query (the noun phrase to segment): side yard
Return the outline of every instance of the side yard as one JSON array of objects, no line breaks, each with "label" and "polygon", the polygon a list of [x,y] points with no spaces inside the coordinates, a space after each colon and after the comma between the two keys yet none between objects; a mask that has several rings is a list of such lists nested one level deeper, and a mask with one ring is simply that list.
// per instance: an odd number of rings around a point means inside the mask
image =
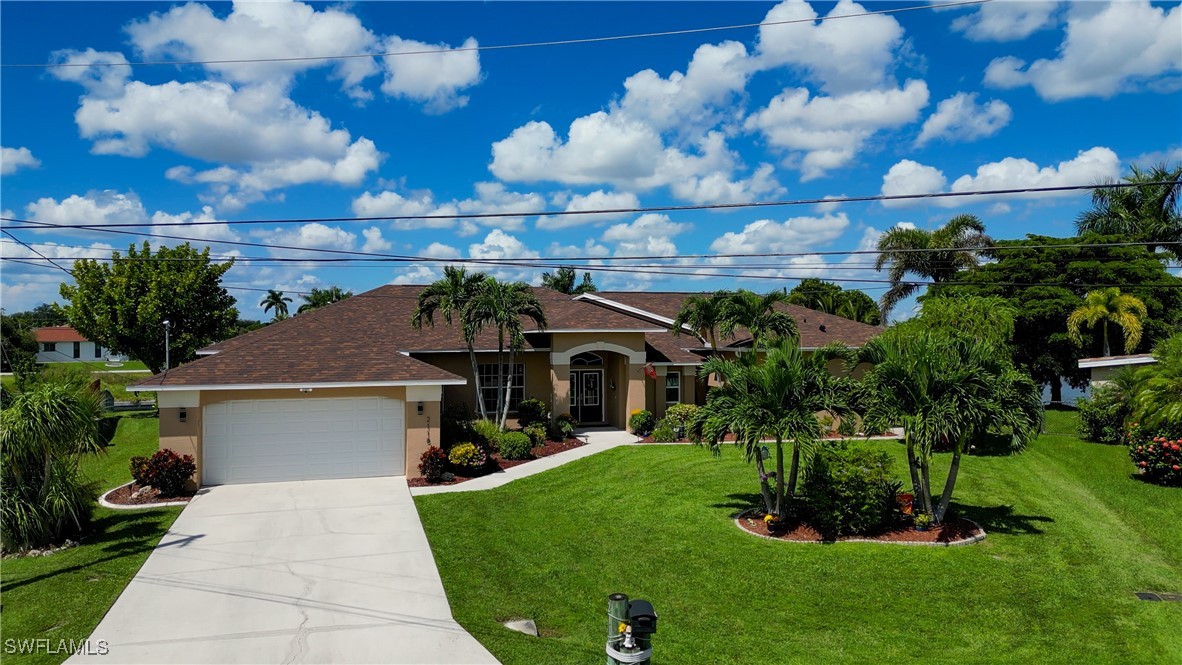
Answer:
[{"label": "side yard", "polygon": [[[180,512],[180,507],[134,511],[116,511],[97,506],[92,533],[79,546],[50,556],[4,560],[0,572],[0,592],[3,596],[3,624],[5,641],[49,639],[55,647],[59,640],[85,640],[139,568]],[[105,455],[83,459],[83,473],[104,491],[130,480],[129,461],[132,456],[152,454],[157,447],[157,419],[142,413],[131,413],[121,417],[113,442]],[[67,653],[12,654],[5,650],[4,663],[57,664],[69,657]]]},{"label": "side yard", "polygon": [[[1134,480],[1125,448],[1085,443],[1072,435],[1043,435],[1023,455],[967,457],[953,507],[981,524],[990,534],[982,544],[956,548],[924,548],[852,543],[821,545],[766,541],[738,530],[729,517],[752,504],[750,470],[732,448],[716,459],[703,449],[681,446],[619,448],[495,490],[416,497],[456,618],[505,663],[578,663],[602,661],[605,597],[616,590],[652,601],[660,617],[653,662],[770,663],[823,662],[980,662],[1139,663],[1182,662],[1177,626],[1182,622],[1182,603],[1140,602],[1136,591],[1182,591],[1182,493]],[[506,631],[498,622],[512,618],[534,618],[545,637],[533,638]],[[1071,431],[1072,414],[1055,413],[1054,432]],[[882,442],[897,459],[896,473],[905,471],[902,445]],[[949,455],[939,455],[935,474],[942,483]]]}]

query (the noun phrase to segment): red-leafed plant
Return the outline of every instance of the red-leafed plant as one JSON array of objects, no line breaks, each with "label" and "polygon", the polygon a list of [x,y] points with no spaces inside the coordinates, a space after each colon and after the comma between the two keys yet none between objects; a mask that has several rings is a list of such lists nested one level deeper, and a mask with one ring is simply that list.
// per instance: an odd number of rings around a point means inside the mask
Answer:
[{"label": "red-leafed plant", "polygon": [[1182,486],[1182,431],[1166,427],[1156,430],[1144,428],[1135,422],[1128,428],[1127,435],[1130,456],[1137,471],[1148,481],[1167,486]]},{"label": "red-leafed plant", "polygon": [[438,447],[430,446],[421,456],[419,466],[419,470],[421,474],[428,482],[433,483],[441,481],[449,465],[449,458],[447,453]]},{"label": "red-leafed plant", "polygon": [[185,484],[196,472],[196,465],[193,457],[189,455],[182,456],[169,449],[159,450],[149,458],[137,456],[130,459],[130,468],[133,478],[138,484],[152,486],[163,496],[176,496],[182,492]]}]

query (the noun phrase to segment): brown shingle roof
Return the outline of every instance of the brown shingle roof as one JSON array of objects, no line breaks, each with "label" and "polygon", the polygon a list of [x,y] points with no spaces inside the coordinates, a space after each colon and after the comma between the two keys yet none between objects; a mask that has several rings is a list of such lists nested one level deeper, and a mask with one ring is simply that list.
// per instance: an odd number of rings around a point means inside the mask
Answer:
[{"label": "brown shingle roof", "polygon": [[[848,346],[861,346],[881,332],[881,328],[795,305],[782,304],[777,307],[793,316],[799,329],[801,348],[816,348],[838,341]],[[634,308],[646,311],[667,319],[675,319],[682,304],[689,297],[707,294],[687,292],[598,292],[593,295]],[[729,340],[719,340],[720,345],[748,341],[750,335],[740,334]],[[605,308],[610,304],[601,303]]]},{"label": "brown shingle roof", "polygon": [[[170,371],[167,380],[155,376],[137,385],[216,385],[424,380],[454,380],[460,378],[402,353],[466,349],[458,323],[449,326],[437,315],[435,325],[416,330],[409,324],[423,285],[386,285],[202,349],[209,355]],[[543,304],[549,330],[653,330],[660,326],[542,288],[533,289]],[[484,331],[477,339],[476,349],[496,349],[496,331]],[[535,328],[529,319],[522,321],[527,331]]]},{"label": "brown shingle roof", "polygon": [[70,326],[53,326],[49,327],[42,327],[33,329],[34,338],[37,343],[73,342],[81,342],[88,341],[87,339]]},{"label": "brown shingle roof", "polygon": [[679,364],[690,364],[697,365],[705,361],[703,357],[688,350],[702,346],[694,336],[687,334],[676,336],[668,332],[661,333],[645,333],[645,341],[649,351],[647,361],[652,362],[669,362]]}]

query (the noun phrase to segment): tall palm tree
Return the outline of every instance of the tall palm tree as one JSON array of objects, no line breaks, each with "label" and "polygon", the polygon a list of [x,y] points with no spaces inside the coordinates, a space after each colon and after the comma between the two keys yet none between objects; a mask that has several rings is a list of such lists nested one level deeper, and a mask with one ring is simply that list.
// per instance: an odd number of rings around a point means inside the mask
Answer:
[{"label": "tall palm tree", "polygon": [[332,286],[323,289],[317,288],[313,288],[310,294],[300,296],[306,302],[298,308],[297,314],[303,313],[309,311],[347,299],[354,294],[350,291],[346,291],[337,286]]},{"label": "tall palm tree", "polygon": [[[828,345],[805,357],[798,344],[783,338],[779,344],[770,348],[762,361],[753,354],[744,354],[733,360],[717,357],[709,358],[700,369],[700,376],[718,375],[724,382],[708,391],[706,402],[690,424],[690,434],[695,442],[707,444],[717,454],[726,434],[734,434],[736,446],[743,448],[747,460],[755,462],[765,513],[783,518],[789,514],[803,460],[809,459],[811,449],[823,436],[822,428],[815,414],[823,410],[838,415],[850,414],[849,400],[853,386],[850,378],[834,376],[827,368],[827,362],[835,358],[850,359],[851,353],[841,345]],[[774,440],[775,458],[774,486],[768,482],[773,475],[766,472],[763,459],[763,441]],[[784,443],[791,444],[791,461],[785,474]]]},{"label": "tall palm tree", "polygon": [[[533,321],[538,330],[544,330],[547,324],[542,305],[527,283],[521,282],[502,282],[492,277],[486,277],[462,312],[465,341],[471,344],[481,329],[496,327],[498,339],[498,394],[495,414],[499,424],[503,429],[508,413],[512,388],[512,371],[516,353],[525,345],[523,317]],[[509,377],[505,376],[506,363],[502,362],[507,341]]]},{"label": "tall palm tree", "polygon": [[895,226],[885,232],[878,241],[877,248],[880,252],[876,261],[876,270],[881,271],[889,265],[888,272],[891,288],[881,297],[880,304],[884,321],[897,303],[916,292],[920,285],[902,281],[909,273],[938,283],[950,280],[958,271],[976,266],[981,252],[993,245],[992,239],[984,233],[986,226],[974,215],[958,215],[936,231],[928,231],[911,227]]},{"label": "tall palm tree", "polygon": [[5,490],[0,495],[0,539],[5,549],[11,551],[58,542],[67,537],[80,533],[89,522],[94,504],[95,488],[80,478],[78,466],[82,455],[101,452],[104,446],[96,424],[102,412],[97,395],[87,387],[66,383],[41,383],[12,397],[0,416],[0,479]]},{"label": "tall palm tree", "polygon": [[[1028,375],[1017,370],[1003,348],[980,339],[922,326],[889,329],[860,350],[858,361],[872,363],[862,385],[867,431],[884,429],[894,423],[902,424],[913,491],[924,511],[932,515],[937,523],[944,520],[959,473],[962,454],[988,432],[1009,434],[1012,451],[1022,450],[1037,434],[1042,424],[1042,405],[1040,389]],[[929,469],[933,451],[940,443],[953,445],[953,460],[938,503],[933,503]]]},{"label": "tall palm tree", "polygon": [[722,322],[723,316],[723,304],[729,292],[725,291],[717,291],[708,295],[696,295],[686,298],[682,304],[675,319],[672,332],[676,336],[681,334],[683,328],[689,328],[700,338],[708,343],[713,351],[718,350],[718,329]]},{"label": "tall palm tree", "polygon": [[1147,310],[1143,301],[1132,295],[1122,293],[1119,288],[1112,287],[1099,290],[1091,291],[1086,294],[1083,305],[1074,310],[1069,316],[1067,322],[1069,338],[1078,345],[1083,343],[1081,327],[1091,327],[1099,323],[1102,330],[1103,356],[1111,356],[1108,333],[1109,323],[1115,324],[1122,329],[1125,341],[1124,346],[1126,353],[1132,353],[1139,342],[1142,334],[1142,322],[1147,316]]},{"label": "tall palm tree", "polygon": [[289,313],[288,307],[288,303],[292,302],[292,298],[286,297],[282,291],[276,290],[268,290],[267,294],[259,304],[263,307],[265,313],[275,309],[274,320],[277,321],[282,320],[287,318]]},{"label": "tall palm tree", "polygon": [[845,297],[833,313],[844,318],[870,325],[880,325],[882,318],[879,309],[870,297]]},{"label": "tall palm tree", "polygon": [[1133,398],[1133,417],[1139,422],[1151,427],[1182,423],[1182,333],[1178,333],[1158,343],[1154,350],[1154,357],[1158,362],[1136,371],[1137,388]]},{"label": "tall palm tree", "polygon": [[594,284],[590,272],[584,272],[582,282],[576,285],[577,275],[573,267],[561,267],[554,273],[545,272],[542,276],[542,286],[569,295],[577,295],[598,291]]},{"label": "tall palm tree", "polygon": [[[427,286],[419,295],[411,322],[413,329],[421,330],[424,322],[430,327],[434,327],[434,317],[437,311],[448,325],[452,325],[454,319],[462,319],[464,309],[481,287],[487,277],[483,272],[469,273],[462,267],[445,266],[442,278]],[[488,419],[481,393],[479,382],[478,366],[474,349],[476,333],[470,336],[464,335],[469,356],[476,393],[476,400],[482,419]]]},{"label": "tall palm tree", "polygon": [[1122,235],[1145,241],[1153,248],[1162,248],[1172,254],[1175,259],[1182,260],[1182,245],[1169,243],[1182,243],[1182,216],[1179,212],[1179,204],[1182,199],[1182,165],[1171,168],[1163,163],[1144,170],[1135,165],[1124,179],[1126,183],[1165,183],[1122,188],[1099,187],[1092,192],[1092,209],[1081,213],[1075,222],[1079,233],[1096,233],[1106,235]]},{"label": "tall palm tree", "polygon": [[745,328],[752,334],[752,347],[758,349],[761,343],[770,338],[774,339],[793,338],[798,337],[798,330],[794,319],[787,313],[776,309],[777,303],[788,303],[788,295],[780,289],[761,295],[748,290],[741,289],[728,294],[722,305],[722,317],[719,328],[720,333],[725,337],[730,337],[740,328]]}]

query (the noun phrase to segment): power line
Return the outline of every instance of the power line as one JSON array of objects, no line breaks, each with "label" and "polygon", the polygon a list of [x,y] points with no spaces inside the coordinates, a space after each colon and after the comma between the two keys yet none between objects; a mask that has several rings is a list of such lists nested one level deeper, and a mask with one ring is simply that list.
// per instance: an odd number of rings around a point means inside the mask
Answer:
[{"label": "power line", "polygon": [[[660,212],[676,212],[800,206],[809,205],[915,200],[1065,192],[1098,189],[1113,189],[1182,184],[1182,181],[1162,181],[1146,183],[1120,183],[996,189],[965,192],[945,192],[887,195],[870,195],[845,197],[660,206],[582,210],[465,213],[410,215],[388,215],[353,217],[288,218],[154,222],[150,221],[96,224],[58,225],[64,228],[95,230],[119,228],[190,226],[292,224],[434,220],[458,220],[595,215],[621,215]],[[12,217],[0,217],[0,221],[21,223],[26,226],[7,226],[11,230],[29,230],[48,223]]]},{"label": "power line", "polygon": [[993,0],[966,0],[935,5],[922,5],[842,15],[696,28],[609,36],[465,47],[450,48],[445,50],[423,50],[350,54],[323,56],[300,56],[260,58],[172,61],[101,62],[89,63],[26,63],[0,64],[3,68],[68,68],[87,67],[203,65],[321,61],[424,55],[437,55],[444,53],[492,51],[598,43],[650,38],[676,36],[803,23],[814,23],[832,20],[894,14],[920,10],[948,8],[985,4]]},{"label": "power line", "polygon": [[52,259],[46,256],[31,246],[22,241],[10,232],[8,230],[0,229],[2,233],[10,238],[14,241],[24,246],[39,257],[49,262],[52,266],[57,268],[68,274],[71,274],[69,270],[57,263]]}]

